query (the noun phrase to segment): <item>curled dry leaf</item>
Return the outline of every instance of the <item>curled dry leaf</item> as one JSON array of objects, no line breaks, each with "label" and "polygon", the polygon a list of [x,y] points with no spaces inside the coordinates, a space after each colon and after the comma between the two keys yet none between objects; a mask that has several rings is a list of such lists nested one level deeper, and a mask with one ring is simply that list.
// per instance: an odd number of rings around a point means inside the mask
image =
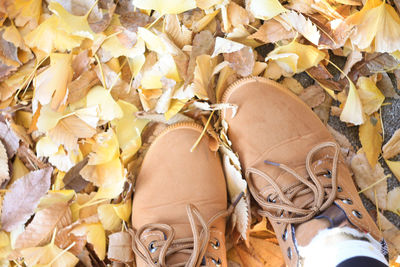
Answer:
[{"label": "curled dry leaf", "polygon": [[38,204],[41,197],[45,195],[50,186],[50,182],[52,171],[51,167],[31,172],[13,183],[4,197],[1,218],[1,222],[2,228],[9,232],[18,228],[21,224],[25,223],[34,212],[35,209]]},{"label": "curled dry leaf", "polygon": [[317,85],[313,85],[304,89],[304,91],[300,93],[299,97],[310,107],[313,108],[318,106],[324,102],[325,98],[325,92],[323,88],[321,86]]},{"label": "curled dry leaf", "polygon": [[327,127],[332,136],[334,137],[336,141],[340,146],[342,154],[346,160],[346,164],[350,167],[353,156],[355,155],[353,147],[347,137],[342,134],[334,129],[329,125],[327,125]]},{"label": "curled dry leaf", "polygon": [[[384,170],[378,162],[374,167],[371,167],[364,152],[358,152],[353,158],[351,164],[352,169],[354,173],[356,183],[361,190],[368,188],[370,188],[362,193],[366,196],[366,197],[381,209],[387,209],[387,184],[386,177],[384,173]],[[375,196],[374,191],[376,191],[376,198],[378,201],[378,203],[375,202]],[[375,186],[371,187],[369,186],[379,181]]]},{"label": "curled dry leaf", "polygon": [[84,166],[86,166],[86,165],[88,161],[88,157],[85,157],[85,158],[70,169],[65,175],[63,179],[63,182],[66,189],[72,189],[76,192],[79,192],[85,188],[89,182],[83,179],[81,175],[79,173]]},{"label": "curled dry leaf", "polygon": [[400,153],[400,129],[397,129],[396,131],[390,139],[383,147],[383,156],[385,159],[389,159],[395,156]]},{"label": "curled dry leaf", "polygon": [[132,239],[131,235],[127,232],[117,232],[110,235],[109,236],[109,242],[107,255],[110,260],[118,262],[127,263],[132,262],[134,258],[133,252],[131,247],[132,243]]}]

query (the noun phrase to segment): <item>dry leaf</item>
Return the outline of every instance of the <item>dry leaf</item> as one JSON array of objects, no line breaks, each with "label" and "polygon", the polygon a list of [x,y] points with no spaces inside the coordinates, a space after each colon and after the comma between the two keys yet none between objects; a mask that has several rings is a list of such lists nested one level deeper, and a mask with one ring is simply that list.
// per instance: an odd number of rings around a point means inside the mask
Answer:
[{"label": "dry leaf", "polygon": [[400,250],[400,232],[396,226],[394,225],[388,220],[379,212],[378,215],[378,222],[380,222],[381,227],[384,239],[388,243],[389,253],[389,257],[390,259],[394,259],[399,256]]},{"label": "dry leaf", "polygon": [[263,25],[259,28],[257,32],[249,36],[249,38],[253,38],[261,41],[267,43],[274,43],[283,40],[289,39],[293,39],[295,36],[295,32],[291,30],[286,29],[282,24],[274,19],[270,19],[272,20],[265,21]]},{"label": "dry leaf", "polygon": [[230,53],[224,53],[224,58],[229,64],[232,69],[236,71],[236,73],[244,77],[251,75],[253,71],[255,64],[255,59],[253,51],[250,47],[246,46],[241,49],[237,51]]},{"label": "dry leaf", "polygon": [[318,46],[321,35],[315,24],[312,23],[310,19],[306,18],[301,14],[294,11],[288,11],[284,13],[279,16],[288,23],[308,40],[312,43]]},{"label": "dry leaf", "polygon": [[250,0],[248,3],[248,9],[249,11],[254,17],[265,20],[268,20],[283,12],[287,11],[286,10],[281,4],[278,0]]},{"label": "dry leaf", "polygon": [[399,161],[395,161],[385,160],[385,161],[389,168],[398,180],[400,181],[400,163]]},{"label": "dry leaf", "polygon": [[242,7],[234,2],[230,2],[227,7],[227,16],[229,20],[233,27],[237,27],[241,25],[248,25],[250,21],[250,18],[248,12]]},{"label": "dry leaf", "polygon": [[342,111],[340,115],[340,120],[344,121],[345,122],[353,123],[355,125],[359,125],[363,124],[365,120],[364,118],[364,114],[362,104],[357,90],[355,86],[352,81],[348,78],[349,84],[349,92],[345,103]]},{"label": "dry leaf", "polygon": [[6,149],[8,158],[12,158],[15,154],[19,147],[19,143],[20,139],[19,138],[9,126],[8,124],[1,122],[0,123],[0,138],[3,143],[3,144]]},{"label": "dry leaf", "polygon": [[0,187],[3,188],[6,183],[10,180],[10,173],[7,152],[2,142],[0,140]]},{"label": "dry leaf", "polygon": [[299,96],[306,104],[312,108],[316,107],[323,103],[325,99],[325,92],[323,88],[321,86],[317,85],[313,85],[304,89],[304,90]]},{"label": "dry leaf", "polygon": [[[366,154],[362,152],[356,154],[353,158],[351,164],[352,169],[354,173],[355,180],[358,186],[362,190],[368,188],[370,188],[362,193],[366,196],[366,197],[381,209],[387,209],[387,202],[386,198],[387,194],[387,183],[385,175],[384,170],[378,162],[372,169],[365,155]],[[379,181],[379,183],[372,187],[369,186]],[[375,199],[379,200],[378,203],[375,203]],[[376,198],[374,192],[376,190]]]},{"label": "dry leaf", "polygon": [[313,46],[301,44],[295,41],[293,41],[287,45],[276,47],[273,51],[269,53],[265,60],[267,62],[270,60],[274,61],[284,70],[289,73],[298,73],[315,66],[323,59],[325,58],[325,54]]},{"label": "dry leaf", "polygon": [[364,112],[368,115],[370,115],[375,112],[378,111],[385,99],[385,97],[378,88],[375,84],[372,77],[366,78],[368,77],[360,77],[357,82],[358,91],[363,107]]},{"label": "dry leaf", "polygon": [[397,129],[396,131],[390,139],[383,147],[383,156],[385,159],[389,159],[395,156],[400,153],[400,129]]},{"label": "dry leaf", "polygon": [[180,48],[185,47],[183,46],[191,44],[192,40],[192,31],[188,29],[185,25],[181,25],[179,20],[177,16],[175,15],[166,15],[165,18],[165,31],[174,43]]},{"label": "dry leaf", "polygon": [[34,29],[38,24],[40,17],[42,9],[42,0],[30,0],[26,1],[22,0],[16,0],[10,5],[8,5],[7,10],[9,13],[10,18],[14,18],[15,24],[20,27],[27,25],[29,29]]},{"label": "dry leaf", "polygon": [[14,246],[16,249],[20,249],[32,247],[41,246],[47,244],[51,239],[54,229],[61,229],[67,226],[72,223],[71,211],[67,202],[61,202],[57,203],[54,203],[50,206],[46,208],[39,210],[35,215],[32,221],[26,228],[25,231],[20,234],[17,239]]},{"label": "dry leaf", "polygon": [[128,263],[133,261],[134,257],[132,249],[131,250],[132,239],[131,235],[127,232],[119,232],[109,235],[109,242],[107,255],[110,260],[124,263]]},{"label": "dry leaf", "polygon": [[106,239],[105,232],[103,226],[99,223],[96,223],[92,224],[83,224],[79,225],[72,230],[71,233],[77,236],[86,236],[87,242],[93,245],[95,251],[100,260],[102,260],[105,258],[106,250]]},{"label": "dry leaf", "polygon": [[282,80],[281,84],[292,91],[294,93],[297,95],[300,95],[304,90],[303,86],[295,79],[291,77],[287,77]]},{"label": "dry leaf", "polygon": [[209,99],[209,98],[213,99],[214,95],[210,95],[211,91],[210,90],[210,84],[213,72],[215,65],[215,61],[208,55],[202,55],[197,57],[196,62],[196,66],[194,72],[194,92],[197,97],[201,99]]},{"label": "dry leaf", "polygon": [[397,50],[400,44],[400,19],[394,8],[384,1],[382,2],[378,0],[368,0],[361,11],[351,16],[347,19],[347,22],[356,26],[355,30],[351,38],[352,43],[358,46],[359,49],[364,50],[370,50],[378,52],[393,52]]},{"label": "dry leaf", "polygon": [[388,200],[387,209],[397,214],[400,214],[400,187],[397,187],[392,190],[388,192],[387,199]]},{"label": "dry leaf", "polygon": [[[343,73],[347,75],[351,70],[354,65],[359,62],[363,59],[362,53],[360,51],[356,50],[354,51],[352,51],[347,58],[346,63],[343,69]],[[345,75],[341,74],[341,78],[344,78],[344,76]]]},{"label": "dry leaf", "polygon": [[48,105],[51,101],[51,108],[55,110],[61,110],[65,104],[67,95],[67,85],[71,80],[73,75],[73,71],[71,66],[72,60],[72,54],[51,53],[50,56],[50,67],[41,73],[37,76],[34,82],[35,86],[35,98],[43,105]]},{"label": "dry leaf", "polygon": [[59,267],[73,267],[78,263],[79,259],[69,252],[68,251],[64,251],[55,245],[53,240],[51,243],[43,247],[35,247],[23,249],[21,253],[24,258],[24,261],[28,267],[40,266]]},{"label": "dry leaf", "polygon": [[84,180],[80,174],[79,173],[84,166],[86,166],[86,165],[88,161],[88,157],[85,157],[83,160],[78,163],[68,171],[65,175],[63,179],[63,182],[66,189],[72,189],[77,192],[79,192],[84,189],[87,185],[88,181]]},{"label": "dry leaf", "polygon": [[162,0],[133,0],[132,2],[134,6],[135,6],[142,9],[149,9],[156,10],[160,15],[169,14],[178,14],[186,11],[192,9],[196,8],[196,1],[194,0],[172,0],[167,2]]},{"label": "dry leaf", "polygon": [[53,129],[49,131],[49,137],[58,145],[64,145],[67,150],[73,150],[78,148],[78,138],[87,138],[92,137],[97,131],[75,115],[72,115],[65,118],[61,119]]},{"label": "dry leaf", "polygon": [[41,50],[49,54],[55,50],[57,50],[60,52],[65,52],[79,46],[84,38],[77,36],[73,36],[64,31],[59,28],[60,20],[57,16],[53,15],[47,19],[31,32],[24,37],[26,44],[31,48],[36,48]]},{"label": "dry leaf", "polygon": [[1,222],[2,228],[9,232],[18,228],[21,224],[25,223],[34,212],[35,209],[38,204],[41,197],[46,193],[50,186],[50,180],[52,172],[52,168],[45,168],[37,171],[33,171],[13,183],[4,197],[1,218]]},{"label": "dry leaf", "polygon": [[359,138],[366,156],[371,167],[377,165],[379,154],[380,156],[383,139],[382,134],[382,128],[380,115],[378,113],[374,113],[366,119],[365,123],[359,127]]}]

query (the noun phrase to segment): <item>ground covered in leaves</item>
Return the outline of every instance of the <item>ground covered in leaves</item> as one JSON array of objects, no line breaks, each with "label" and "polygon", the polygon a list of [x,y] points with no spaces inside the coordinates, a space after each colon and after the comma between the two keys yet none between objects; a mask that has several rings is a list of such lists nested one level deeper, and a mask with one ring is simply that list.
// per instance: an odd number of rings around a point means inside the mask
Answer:
[{"label": "ground covered in leaves", "polygon": [[[242,178],[239,160],[230,148],[226,132],[226,123],[218,117],[221,110],[236,106],[220,103],[222,94],[229,85],[242,77],[261,76],[278,81],[299,96],[326,124],[340,145],[367,207],[389,243],[391,264],[398,267],[400,250],[400,156],[399,90],[400,86],[400,2],[375,0],[167,0],[1,0],[0,5],[0,198],[1,202],[0,259],[1,266],[96,266],[133,264],[129,227],[135,179],[145,152],[158,133],[170,124],[183,121],[195,121],[206,126],[206,133],[218,140],[229,188],[229,195],[232,200],[247,188]],[[274,233],[266,221],[255,215],[256,207],[248,196],[238,204],[229,224],[228,255],[230,266],[282,266],[283,260]]]}]

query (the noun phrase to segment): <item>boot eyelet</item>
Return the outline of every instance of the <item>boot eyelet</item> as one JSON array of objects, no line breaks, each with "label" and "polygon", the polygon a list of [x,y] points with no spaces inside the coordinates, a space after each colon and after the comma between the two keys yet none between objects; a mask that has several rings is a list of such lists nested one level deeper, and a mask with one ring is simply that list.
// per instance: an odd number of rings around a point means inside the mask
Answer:
[{"label": "boot eyelet", "polygon": [[323,174],[323,176],[325,176],[327,178],[332,178],[332,172],[330,170],[326,170],[327,173]]},{"label": "boot eyelet", "polygon": [[155,241],[153,241],[149,244],[148,248],[151,253],[155,253],[153,252],[157,251],[157,247],[154,246]]},{"label": "boot eyelet", "polygon": [[358,210],[353,210],[352,213],[353,215],[360,219],[362,218],[362,216],[361,212],[357,211]]},{"label": "boot eyelet", "polygon": [[292,251],[290,247],[287,249],[287,256],[290,260],[292,257]]},{"label": "boot eyelet", "polygon": [[215,258],[211,258],[212,262],[216,265],[214,266],[221,267],[222,266],[222,262],[220,258],[218,258],[218,260],[213,259]]},{"label": "boot eyelet", "polygon": [[276,203],[276,199],[271,199],[271,195],[268,195],[267,200],[267,201],[272,203]]},{"label": "boot eyelet", "polygon": [[337,189],[338,192],[342,192],[343,190],[341,186],[338,186]]},{"label": "boot eyelet", "polygon": [[210,243],[213,249],[214,248],[216,250],[218,250],[220,247],[220,243],[218,239],[215,239],[215,242],[211,242],[210,240]]},{"label": "boot eyelet", "polygon": [[283,232],[282,237],[283,241],[286,241],[288,236],[288,233],[286,228],[285,227],[284,234]]},{"label": "boot eyelet", "polygon": [[350,205],[354,204],[353,203],[351,199],[346,199],[342,200],[343,202],[344,203]]}]

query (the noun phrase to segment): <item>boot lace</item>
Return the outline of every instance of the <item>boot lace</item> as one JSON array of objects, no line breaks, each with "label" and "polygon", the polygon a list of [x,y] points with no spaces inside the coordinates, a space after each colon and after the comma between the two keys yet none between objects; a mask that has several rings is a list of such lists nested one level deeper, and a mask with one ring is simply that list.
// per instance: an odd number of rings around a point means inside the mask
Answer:
[{"label": "boot lace", "polygon": [[[291,168],[285,165],[269,161],[263,161],[267,164],[276,166],[288,172],[297,178],[298,182],[282,190],[278,184],[270,176],[259,170],[251,167],[246,170],[246,179],[248,183],[249,189],[256,200],[263,209],[258,211],[261,216],[265,216],[272,221],[287,223],[301,223],[309,220],[332,205],[333,201],[336,199],[337,187],[337,169],[339,160],[340,148],[335,142],[324,142],[317,145],[310,150],[306,158],[306,169],[308,177],[304,178]],[[330,184],[323,184],[318,176],[322,174],[315,174],[311,168],[314,155],[321,150],[332,146],[335,150],[333,160],[332,169],[327,171],[330,179]],[[273,187],[274,192],[265,199],[255,188],[250,174],[255,174],[266,180]],[[299,205],[295,205],[292,201],[296,198],[310,193],[313,192],[313,198]]]},{"label": "boot lace", "polygon": [[[194,205],[190,204],[187,205],[186,209],[192,231],[193,237],[188,238],[174,239],[175,235],[175,230],[170,226],[166,224],[153,223],[142,226],[136,233],[131,229],[130,230],[132,237],[133,235],[132,248],[136,255],[140,257],[148,266],[155,267],[166,267],[166,259],[170,256],[176,253],[182,253],[190,255],[188,260],[184,262],[171,265],[168,267],[178,267],[183,266],[188,267],[199,266],[204,263],[204,257],[209,257],[216,266],[221,266],[221,260],[212,258],[211,256],[207,255],[207,247],[210,242],[210,230],[214,222],[220,218],[227,217],[233,212],[235,207],[243,195],[242,192],[235,201],[227,210],[220,211],[206,222],[199,211]],[[157,230],[163,232],[166,239],[159,241],[153,241],[147,248],[140,239],[140,236],[146,231],[154,231]],[[160,249],[158,257],[155,258],[150,254],[156,250]],[[200,223],[201,231],[198,231],[198,227],[196,224],[196,219]],[[215,243],[210,244],[213,246],[219,246],[219,242],[217,239]]]}]

